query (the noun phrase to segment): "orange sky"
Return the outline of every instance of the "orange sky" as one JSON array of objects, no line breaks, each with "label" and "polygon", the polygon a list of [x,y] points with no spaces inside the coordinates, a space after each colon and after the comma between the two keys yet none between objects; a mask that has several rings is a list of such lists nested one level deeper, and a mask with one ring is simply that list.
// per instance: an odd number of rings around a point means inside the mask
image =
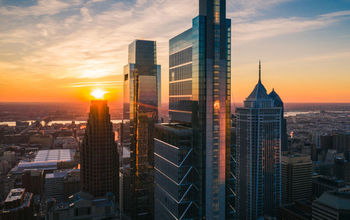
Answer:
[{"label": "orange sky", "polygon": [[[97,87],[109,92],[107,96],[110,101],[121,101],[123,96],[122,91],[122,82],[123,66],[127,64],[127,45],[136,39],[157,40],[157,61],[162,67],[162,103],[168,103],[168,40],[190,27],[192,19],[198,12],[197,0],[190,1],[186,0],[138,1],[134,4],[128,1],[76,1],[69,3],[59,0],[39,0],[27,5],[8,5],[0,2],[0,68],[0,102],[84,102],[90,99],[90,92]],[[258,68],[258,60],[262,59],[262,81],[269,92],[273,87],[285,102],[350,102],[350,7],[344,3],[321,8],[322,4],[331,4],[327,1],[321,0],[311,7],[314,11],[305,11],[301,1],[288,1],[288,5],[284,5],[278,0],[265,0],[263,5],[257,0],[249,1],[227,1],[228,16],[232,21],[232,102],[241,102],[248,96],[257,82]],[[47,1],[51,2],[47,8]]]}]

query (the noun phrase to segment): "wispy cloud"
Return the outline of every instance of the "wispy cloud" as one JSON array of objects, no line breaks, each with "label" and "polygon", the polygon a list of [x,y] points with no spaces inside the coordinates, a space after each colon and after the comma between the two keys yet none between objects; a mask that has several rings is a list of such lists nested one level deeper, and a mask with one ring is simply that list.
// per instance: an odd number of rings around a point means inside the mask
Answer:
[{"label": "wispy cloud", "polygon": [[[172,1],[168,0],[144,0],[136,2],[136,6],[123,2],[112,2],[106,10],[98,11],[88,3],[80,4],[78,12],[64,16],[46,16],[38,21],[34,19],[29,21],[30,25],[13,26],[7,33],[0,33],[3,39],[7,39],[5,43],[21,43],[31,50],[20,58],[12,63],[21,67],[26,66],[44,74],[48,74],[57,78],[71,77],[82,78],[97,78],[122,73],[122,66],[127,63],[127,46],[133,39],[153,39],[157,40],[161,61],[166,61],[168,39],[179,32],[185,26],[190,27],[191,19],[196,13],[196,2],[188,4],[187,0]],[[24,9],[16,7],[8,11],[7,16],[19,13],[23,15],[44,14],[40,9],[46,0],[40,0],[37,5]],[[62,5],[57,3],[55,14],[65,9],[66,3],[62,2]],[[181,6],[185,4],[190,6],[185,9]]]},{"label": "wispy cloud", "polygon": [[9,16],[17,16],[21,17],[28,16],[35,16],[50,15],[54,15],[63,11],[64,10],[77,5],[81,4],[81,0],[73,0],[68,2],[57,0],[38,0],[37,4],[33,6],[28,7],[10,6],[3,6],[0,10],[1,14]]},{"label": "wispy cloud", "polygon": [[82,87],[102,87],[106,88],[111,87],[115,88],[117,86],[122,86],[123,82],[124,81],[104,81],[100,82],[99,81],[95,82],[76,82],[69,85],[69,87],[77,88]]},{"label": "wispy cloud", "polygon": [[236,24],[233,28],[233,33],[234,43],[238,44],[246,41],[250,41],[264,38],[277,36],[287,34],[313,30],[326,27],[330,25],[341,21],[345,19],[350,19],[350,11],[339,11],[339,12],[324,14],[318,16],[314,18],[291,17],[289,18],[281,18],[262,20],[252,22]]},{"label": "wispy cloud", "polygon": [[[133,0],[129,1],[115,0],[38,0],[36,4],[28,7],[0,5],[0,76],[4,79],[5,74],[10,73],[18,79],[27,77],[40,78],[44,76],[57,81],[64,81],[64,86],[73,87],[87,87],[99,85],[114,86],[120,81],[101,81],[102,77],[122,75],[123,67],[127,62],[127,45],[135,39],[149,39],[157,41],[158,63],[162,64],[163,75],[167,78],[168,53],[168,40],[191,26],[191,19],[197,15],[198,9],[198,0]],[[350,18],[350,11],[339,11],[312,17],[276,17],[272,16],[268,19],[262,15],[269,9],[294,0],[237,0],[227,1],[228,17],[233,19],[232,33],[234,45],[252,42],[258,40],[289,34],[325,28]],[[70,84],[63,80],[68,78],[72,81],[83,81],[87,79],[90,81]]]}]

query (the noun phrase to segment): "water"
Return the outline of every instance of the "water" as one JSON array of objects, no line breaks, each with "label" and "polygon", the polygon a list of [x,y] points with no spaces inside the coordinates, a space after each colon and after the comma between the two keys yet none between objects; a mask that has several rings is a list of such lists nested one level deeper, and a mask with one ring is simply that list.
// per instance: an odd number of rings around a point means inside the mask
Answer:
[{"label": "water", "polygon": [[285,112],[284,115],[286,117],[296,117],[294,116],[298,115],[312,114],[321,113],[318,111],[292,111],[290,112]]},{"label": "water", "polygon": [[[48,126],[52,126],[54,124],[71,124],[72,122],[72,120],[61,120],[59,121],[50,121],[48,124]],[[14,121],[9,121],[5,122],[0,122],[0,125],[7,125],[12,127],[16,126],[16,122]],[[112,123],[116,124],[121,122],[123,120],[112,120],[111,119]],[[83,124],[87,122],[88,121],[75,121],[75,124]],[[36,121],[34,120],[29,120],[24,122],[29,122],[30,125]],[[41,121],[41,124],[44,124],[44,121]]]}]

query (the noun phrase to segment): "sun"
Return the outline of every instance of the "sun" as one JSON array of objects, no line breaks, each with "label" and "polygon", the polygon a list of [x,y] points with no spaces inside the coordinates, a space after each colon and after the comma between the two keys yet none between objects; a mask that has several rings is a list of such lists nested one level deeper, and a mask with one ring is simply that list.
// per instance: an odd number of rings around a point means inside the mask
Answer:
[{"label": "sun", "polygon": [[91,93],[92,96],[96,99],[104,99],[104,95],[109,92],[107,92],[101,89],[94,89]]}]

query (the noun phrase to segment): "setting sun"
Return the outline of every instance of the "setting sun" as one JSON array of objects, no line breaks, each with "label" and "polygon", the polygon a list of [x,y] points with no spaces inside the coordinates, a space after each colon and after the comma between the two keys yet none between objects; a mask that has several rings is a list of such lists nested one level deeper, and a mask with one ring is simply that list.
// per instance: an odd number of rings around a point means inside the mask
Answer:
[{"label": "setting sun", "polygon": [[101,89],[96,89],[92,91],[91,94],[95,99],[103,99],[105,94],[109,92],[107,92]]}]

